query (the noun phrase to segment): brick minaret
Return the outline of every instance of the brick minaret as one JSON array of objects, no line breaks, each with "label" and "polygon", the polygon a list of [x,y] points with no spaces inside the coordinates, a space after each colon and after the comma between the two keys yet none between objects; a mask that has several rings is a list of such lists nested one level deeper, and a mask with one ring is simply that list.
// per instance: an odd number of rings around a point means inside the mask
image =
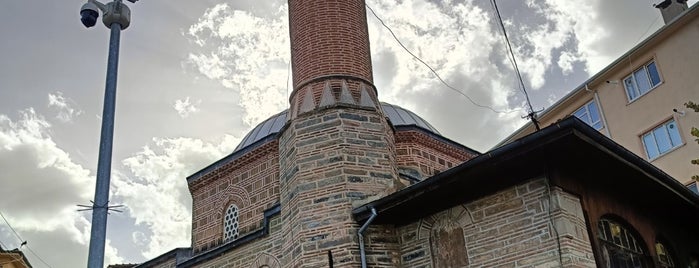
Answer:
[{"label": "brick minaret", "polygon": [[397,188],[398,181],[393,133],[381,110],[373,82],[364,0],[289,0],[290,31],[294,89],[290,97],[289,121],[280,138],[280,192],[284,239],[281,252],[287,252],[281,260],[285,267],[328,267],[330,253],[335,267],[358,267],[360,262],[358,243],[356,234],[359,227],[351,216],[352,206],[384,196]]}]

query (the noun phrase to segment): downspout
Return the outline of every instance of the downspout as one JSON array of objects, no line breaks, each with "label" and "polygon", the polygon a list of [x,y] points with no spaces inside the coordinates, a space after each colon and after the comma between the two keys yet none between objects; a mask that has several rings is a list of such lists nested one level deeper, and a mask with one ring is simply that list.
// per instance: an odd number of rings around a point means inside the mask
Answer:
[{"label": "downspout", "polygon": [[357,234],[358,235],[360,248],[361,266],[362,268],[366,268],[367,267],[365,250],[364,245],[364,238],[363,234],[369,226],[378,215],[375,209],[372,206],[371,210],[372,214],[364,224],[359,230]]}]

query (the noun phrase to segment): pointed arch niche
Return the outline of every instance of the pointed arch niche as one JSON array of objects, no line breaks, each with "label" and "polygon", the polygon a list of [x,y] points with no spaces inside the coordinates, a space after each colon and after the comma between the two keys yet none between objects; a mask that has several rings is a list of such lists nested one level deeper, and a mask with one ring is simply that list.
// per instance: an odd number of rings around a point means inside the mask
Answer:
[{"label": "pointed arch niche", "polygon": [[418,230],[418,237],[429,241],[431,255],[433,267],[466,267],[469,263],[463,227],[472,222],[467,210],[462,206],[458,206],[451,209],[432,215],[421,220]]}]

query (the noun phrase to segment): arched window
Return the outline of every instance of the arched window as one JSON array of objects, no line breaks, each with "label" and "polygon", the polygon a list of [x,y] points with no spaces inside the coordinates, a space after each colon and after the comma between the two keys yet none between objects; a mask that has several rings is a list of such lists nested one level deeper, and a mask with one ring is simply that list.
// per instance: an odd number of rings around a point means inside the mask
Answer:
[{"label": "arched window", "polygon": [[643,241],[637,238],[634,232],[630,229],[616,221],[606,218],[601,218],[598,225],[599,239],[601,242],[603,257],[607,267],[614,268],[628,268],[650,267],[646,261],[645,252],[643,249]]},{"label": "arched window", "polygon": [[668,251],[668,247],[663,243],[660,241],[656,241],[655,247],[657,256],[658,257],[659,267],[667,268],[672,267],[676,267],[673,260],[671,253]]},{"label": "arched window", "polygon": [[226,210],[223,223],[223,237],[224,241],[234,240],[238,238],[239,234],[239,209],[235,204],[231,204]]}]

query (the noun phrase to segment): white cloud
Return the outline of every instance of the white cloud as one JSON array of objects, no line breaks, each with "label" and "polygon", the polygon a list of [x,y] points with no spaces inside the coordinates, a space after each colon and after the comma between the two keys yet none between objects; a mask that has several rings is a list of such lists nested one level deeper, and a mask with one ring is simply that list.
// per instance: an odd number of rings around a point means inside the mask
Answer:
[{"label": "white cloud", "polygon": [[190,101],[190,97],[187,97],[183,100],[179,99],[175,101],[174,105],[173,107],[182,118],[186,118],[192,114],[193,114],[199,111],[198,105],[199,106],[201,104],[201,100],[197,100],[196,102],[192,102]]},{"label": "white cloud", "polygon": [[[86,204],[90,200],[94,185],[90,171],[75,163],[68,154],[55,143],[49,133],[51,126],[44,118],[32,109],[21,111],[19,120],[14,120],[0,113],[0,186],[0,195],[3,199],[0,208],[13,226],[39,255],[54,267],[80,267],[85,265],[90,228],[90,224],[85,215],[76,211],[76,204]],[[121,261],[115,249],[108,246],[107,260],[116,262]],[[51,254],[59,247],[62,252],[70,252],[72,258],[65,258],[58,254]],[[39,263],[38,259],[29,253],[30,262]]]},{"label": "white cloud", "polygon": [[186,177],[230,153],[238,143],[240,139],[227,135],[218,143],[208,143],[198,139],[186,138],[155,138],[152,145],[146,146],[133,156],[123,160],[122,164],[127,168],[127,173],[120,173],[115,176],[113,192],[116,197],[122,199],[129,215],[135,219],[137,225],[145,226],[153,234],[149,237],[140,232],[133,234],[132,241],[144,245],[143,256],[147,258],[153,258],[176,247],[186,247],[190,245],[191,217],[191,199],[186,182]]},{"label": "white cloud", "polygon": [[48,107],[52,108],[57,111],[56,118],[62,122],[66,123],[68,122],[72,122],[74,118],[82,114],[84,112],[78,108],[74,108],[75,102],[69,98],[64,97],[62,91],[57,91],[54,93],[49,93],[48,96],[49,104],[48,102]]},{"label": "white cloud", "polygon": [[280,1],[276,1],[273,8],[274,18],[259,17],[248,11],[237,10],[227,4],[219,4],[207,10],[197,23],[191,26],[186,36],[201,47],[201,52],[189,53],[188,62],[193,65],[198,72],[210,79],[218,80],[222,85],[235,91],[240,96],[239,105],[243,108],[244,112],[242,119],[248,126],[253,126],[270,116],[279,112],[287,107],[286,91],[287,69],[289,58],[288,23],[286,19],[286,5]]},{"label": "white cloud", "polygon": [[[368,3],[400,39],[405,46],[436,70],[449,84],[459,89],[480,105],[488,106],[499,111],[508,111],[519,108],[520,104],[513,99],[519,93],[513,79],[514,75],[507,61],[502,40],[492,23],[489,12],[476,5],[473,1],[454,3],[435,3],[427,1],[407,1],[375,0]],[[491,110],[475,106],[468,100],[440,83],[430,71],[406,52],[393,38],[380,22],[369,13],[369,27],[375,80],[381,99],[407,108],[424,117],[446,136],[480,150],[490,145],[494,132],[503,136],[519,122],[519,112],[505,114],[495,113]],[[492,132],[463,131],[466,129],[492,129]]]}]

